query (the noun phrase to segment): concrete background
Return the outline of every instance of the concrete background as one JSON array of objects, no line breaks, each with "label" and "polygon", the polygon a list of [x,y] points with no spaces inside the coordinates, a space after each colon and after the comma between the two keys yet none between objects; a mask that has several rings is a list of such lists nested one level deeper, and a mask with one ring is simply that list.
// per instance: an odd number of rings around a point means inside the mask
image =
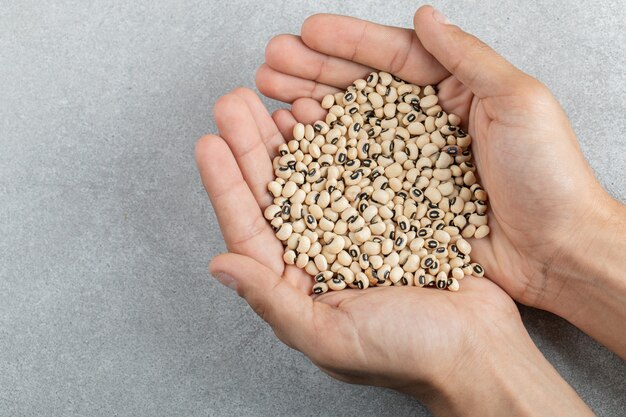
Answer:
[{"label": "concrete background", "polygon": [[[206,268],[209,258],[225,249],[216,222],[196,172],[193,154],[194,141],[202,134],[216,131],[210,112],[217,97],[238,85],[253,86],[255,68],[262,62],[264,45],[273,34],[298,31],[304,16],[323,11],[352,15],[394,25],[410,26],[418,3],[410,1],[383,2],[285,1],[202,1],[188,0],[115,2],[0,0],[0,416],[401,416],[428,415],[424,408],[411,399],[387,390],[345,385],[322,374],[298,353],[285,348],[242,301],[209,277]],[[515,63],[549,85],[568,112],[585,153],[604,186],[617,198],[626,201],[626,117],[626,3],[621,0],[577,3],[567,1],[436,1],[454,22],[479,36]],[[544,312],[522,308],[524,320],[544,354],[600,416],[626,415],[626,364],[564,321]],[[279,103],[267,101],[274,110]]]}]

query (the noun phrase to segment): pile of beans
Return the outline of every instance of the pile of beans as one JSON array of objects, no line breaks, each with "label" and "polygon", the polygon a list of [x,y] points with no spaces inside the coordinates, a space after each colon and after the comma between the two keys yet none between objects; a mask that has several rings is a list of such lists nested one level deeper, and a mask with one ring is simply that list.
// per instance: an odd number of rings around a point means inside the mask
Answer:
[{"label": "pile of beans", "polygon": [[319,294],[332,290],[396,285],[427,286],[458,291],[460,280],[469,275],[483,277],[484,271],[480,264],[471,262],[469,238],[481,238],[488,235],[486,193],[477,182],[474,166],[471,162],[471,136],[461,129],[459,116],[442,111],[434,86],[422,87],[408,83],[385,72],[373,72],[365,79],[357,79],[345,92],[324,96],[321,106],[328,111],[325,120],[306,125],[299,123],[293,128],[293,139],[279,146],[279,154],[273,161],[276,179],[267,185],[275,200],[263,213],[286,248],[283,257],[286,264],[294,264],[314,276],[313,293]]}]

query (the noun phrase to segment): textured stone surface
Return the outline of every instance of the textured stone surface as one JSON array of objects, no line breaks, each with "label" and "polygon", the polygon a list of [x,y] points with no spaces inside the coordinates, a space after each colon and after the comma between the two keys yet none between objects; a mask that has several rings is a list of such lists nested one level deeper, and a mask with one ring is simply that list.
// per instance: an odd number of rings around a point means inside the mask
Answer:
[{"label": "textured stone surface", "polygon": [[[411,399],[386,390],[345,385],[322,374],[301,355],[283,346],[243,302],[208,276],[207,261],[225,247],[195,170],[193,149],[196,137],[215,130],[210,109],[218,96],[239,85],[253,86],[255,68],[262,62],[264,45],[274,33],[297,32],[304,16],[321,11],[341,13],[395,25],[410,26],[416,2],[396,1],[390,10],[373,1],[227,2],[186,0],[117,2],[49,1],[1,1],[0,24],[0,408],[0,415],[110,416],[115,415],[212,416],[408,416],[429,414]],[[567,110],[588,159],[604,186],[623,202],[626,198],[626,119],[623,114],[626,104],[626,3],[620,0],[577,3],[566,1],[463,1],[436,2],[453,21],[487,41],[513,62],[549,85]],[[626,364],[573,327],[548,313],[522,308],[524,320],[544,354],[600,416],[626,415]]]}]

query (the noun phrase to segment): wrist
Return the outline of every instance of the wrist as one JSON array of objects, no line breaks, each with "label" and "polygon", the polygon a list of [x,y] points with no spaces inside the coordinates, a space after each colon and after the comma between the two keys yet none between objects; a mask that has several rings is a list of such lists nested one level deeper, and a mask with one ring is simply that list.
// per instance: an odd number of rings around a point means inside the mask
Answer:
[{"label": "wrist", "polygon": [[595,201],[587,216],[581,219],[578,227],[565,238],[566,242],[546,270],[546,294],[536,307],[550,311],[566,319],[623,357],[626,357],[626,334],[621,329],[626,318],[626,275],[623,271],[624,255],[626,251],[626,206],[605,195]]},{"label": "wrist", "polygon": [[520,322],[515,331],[504,331],[495,324],[488,337],[481,339],[481,347],[469,352],[453,373],[431,382],[429,391],[409,392],[423,403],[437,416],[490,416],[513,415],[519,416],[550,415],[586,416],[593,414],[575,392],[560,376],[544,357],[534,344]]}]

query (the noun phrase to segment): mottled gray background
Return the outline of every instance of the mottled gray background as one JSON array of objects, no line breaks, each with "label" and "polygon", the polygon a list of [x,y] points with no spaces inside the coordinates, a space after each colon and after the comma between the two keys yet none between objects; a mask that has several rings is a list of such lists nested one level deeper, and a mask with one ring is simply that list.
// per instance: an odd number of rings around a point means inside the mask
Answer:
[{"label": "mottled gray background", "polygon": [[[253,86],[255,68],[263,61],[264,45],[273,34],[298,31],[305,15],[325,11],[352,15],[394,25],[410,26],[418,3],[411,1],[382,2],[284,1],[269,2],[188,0],[115,2],[0,0],[0,416],[27,416],[402,416],[427,415],[426,410],[410,398],[382,389],[344,385],[323,375],[300,354],[283,346],[243,302],[208,276],[208,259],[225,249],[216,222],[196,172],[193,155],[194,141],[204,133],[216,131],[210,110],[218,96],[239,85]],[[453,21],[484,39],[512,61],[550,86],[569,114],[584,151],[604,186],[616,197],[626,201],[626,117],[626,3],[622,0],[596,2],[491,0],[436,1]],[[540,349],[597,413],[606,416],[626,415],[626,364],[558,317],[524,308],[523,317]]]}]

